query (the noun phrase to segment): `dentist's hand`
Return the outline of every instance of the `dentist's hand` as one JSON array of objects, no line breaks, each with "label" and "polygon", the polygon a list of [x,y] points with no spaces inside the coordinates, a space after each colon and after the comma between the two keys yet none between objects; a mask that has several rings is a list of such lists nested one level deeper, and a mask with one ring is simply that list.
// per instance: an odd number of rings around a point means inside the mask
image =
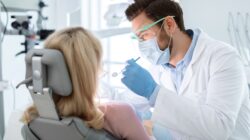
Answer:
[{"label": "dentist's hand", "polygon": [[132,59],[127,61],[128,65],[126,66],[124,71],[123,73],[124,77],[121,80],[128,88],[137,94],[141,96],[145,96],[148,100],[157,85],[155,81],[153,79],[149,72],[136,63],[134,59]]}]

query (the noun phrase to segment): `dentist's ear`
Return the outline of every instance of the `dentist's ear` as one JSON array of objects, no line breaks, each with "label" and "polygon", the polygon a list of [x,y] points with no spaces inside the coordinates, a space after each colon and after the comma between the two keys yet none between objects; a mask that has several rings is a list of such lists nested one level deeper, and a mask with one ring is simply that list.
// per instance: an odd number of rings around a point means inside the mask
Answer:
[{"label": "dentist's ear", "polygon": [[164,25],[164,29],[166,32],[166,33],[170,35],[174,33],[176,29],[177,25],[175,21],[173,16],[169,16],[165,17],[164,23],[165,21]]}]

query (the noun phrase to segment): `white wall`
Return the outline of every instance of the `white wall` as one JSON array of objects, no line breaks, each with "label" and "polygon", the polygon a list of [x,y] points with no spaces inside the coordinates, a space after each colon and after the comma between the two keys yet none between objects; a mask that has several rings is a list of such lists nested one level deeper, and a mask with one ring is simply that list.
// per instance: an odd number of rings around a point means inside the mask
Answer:
[{"label": "white wall", "polygon": [[[51,19],[49,20],[54,21],[58,24],[56,24],[56,29],[60,29],[66,27],[67,25],[67,13],[69,13],[75,11],[77,9],[81,8],[81,3],[82,3],[81,1],[85,2],[84,1],[86,0],[70,0],[72,1],[66,0],[54,0],[56,1],[56,5],[55,9],[52,9],[55,11],[53,11],[56,15],[55,19],[51,20]],[[81,18],[80,16],[79,19]]]},{"label": "white wall", "polygon": [[250,1],[248,0],[180,0],[184,13],[184,18],[186,27],[191,28],[197,28],[197,27],[201,28],[205,31],[211,36],[217,39],[230,43],[230,42],[227,29],[228,23],[228,15],[230,11],[234,15],[236,15],[238,11],[239,12],[243,14],[248,13],[246,12],[250,13],[250,7],[249,9]]}]

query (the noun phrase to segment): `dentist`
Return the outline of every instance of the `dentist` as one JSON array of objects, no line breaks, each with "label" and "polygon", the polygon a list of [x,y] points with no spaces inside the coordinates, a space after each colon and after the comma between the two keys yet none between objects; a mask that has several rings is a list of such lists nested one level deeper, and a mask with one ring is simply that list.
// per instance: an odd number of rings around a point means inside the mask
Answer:
[{"label": "dentist", "polygon": [[[135,37],[139,42],[139,48],[143,57],[149,60],[153,65],[159,65],[155,67],[164,74],[161,75],[160,81],[156,81],[156,75],[152,75],[133,60],[129,60],[127,65],[123,74],[122,82],[130,89],[137,94],[146,97],[155,109],[153,114],[152,119],[155,124],[159,124],[165,127],[174,139],[227,140],[250,140],[250,104],[249,91],[243,65],[239,56],[233,47],[223,42],[214,39],[210,37],[200,29],[186,30],[184,26],[183,13],[179,4],[171,0],[135,0],[135,2],[128,7],[126,11],[126,16],[131,22]],[[211,20],[211,22],[216,22],[216,20]]]}]

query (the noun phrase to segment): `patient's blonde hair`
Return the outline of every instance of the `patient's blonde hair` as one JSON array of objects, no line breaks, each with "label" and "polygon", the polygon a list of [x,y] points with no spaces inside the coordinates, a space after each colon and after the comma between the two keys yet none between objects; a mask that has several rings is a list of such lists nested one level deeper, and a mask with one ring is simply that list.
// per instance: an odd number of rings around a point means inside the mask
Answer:
[{"label": "patient's blonde hair", "polygon": [[[102,51],[101,46],[98,40],[94,36],[84,29],[80,27],[74,27],[58,31],[49,36],[45,42],[44,47],[51,49],[55,49],[61,51],[63,54],[71,77],[73,89],[71,96],[65,97],[59,96],[55,101],[60,116],[77,116],[84,120],[89,126],[94,128],[99,129],[103,128],[104,119],[104,115],[99,109],[94,99],[97,91],[98,77],[99,72],[101,64]],[[38,116],[38,112],[34,106],[30,106],[25,112],[22,119],[25,123],[29,123],[33,119]]]}]

